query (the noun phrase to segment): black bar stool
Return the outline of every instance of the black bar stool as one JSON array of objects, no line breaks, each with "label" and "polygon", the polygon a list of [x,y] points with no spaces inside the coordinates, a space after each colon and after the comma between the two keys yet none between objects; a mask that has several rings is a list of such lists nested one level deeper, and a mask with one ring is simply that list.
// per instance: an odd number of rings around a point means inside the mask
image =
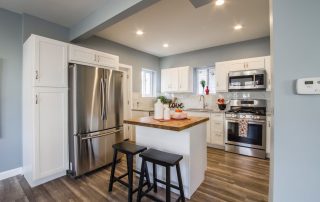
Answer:
[{"label": "black bar stool", "polygon": [[[140,202],[142,197],[146,196],[151,199],[157,201],[161,201],[161,200],[147,193],[153,189],[157,193],[157,182],[166,185],[166,202],[169,202],[171,199],[171,195],[170,188],[176,189],[180,191],[180,196],[177,201],[185,201],[185,199],[181,174],[179,163],[182,160],[183,156],[175,154],[164,152],[158,150],[152,149],[143,152],[139,155],[142,159],[141,169],[141,173],[139,183],[137,201]],[[142,191],[143,185],[143,180],[145,175],[148,175],[146,167],[147,167],[147,162],[151,162],[153,165],[153,185],[146,190],[147,191]],[[166,182],[161,180],[157,179],[156,165],[164,166],[166,169]],[[170,182],[171,181],[170,176],[170,169],[172,166],[176,166],[178,181],[179,186],[172,185]]]},{"label": "black bar stool", "polygon": [[[146,150],[148,148],[131,143],[125,141],[125,142],[118,143],[113,145],[113,149],[114,151],[112,167],[110,178],[109,187],[109,192],[111,192],[113,187],[113,183],[117,181],[124,185],[124,186],[128,187],[128,201],[131,202],[132,200],[132,195],[139,190],[137,189],[139,188],[133,189],[133,172],[137,173],[141,175],[141,172],[137,171],[138,170],[133,169],[133,156]],[[124,174],[118,177],[115,176],[115,171],[117,160],[117,153],[120,152],[126,155],[127,163],[127,173]],[[145,183],[142,182],[142,187],[146,185],[148,185],[148,187],[151,187],[149,175],[145,175],[146,179]],[[120,180],[126,176],[128,176],[128,183],[125,182]],[[145,167],[145,172],[148,172],[147,167]],[[143,177],[142,180],[143,182]]]}]

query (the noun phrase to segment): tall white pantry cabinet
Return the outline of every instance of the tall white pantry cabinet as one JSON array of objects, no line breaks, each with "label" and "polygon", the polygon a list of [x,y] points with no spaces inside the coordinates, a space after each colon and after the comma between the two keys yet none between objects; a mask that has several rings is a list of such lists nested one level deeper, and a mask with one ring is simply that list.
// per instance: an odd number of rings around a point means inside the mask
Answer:
[{"label": "tall white pantry cabinet", "polygon": [[58,177],[65,175],[68,168],[68,77],[68,44],[66,43],[34,35],[33,35],[23,44],[23,96],[22,103],[23,113],[22,117],[23,129],[23,173],[29,184],[33,187]]}]

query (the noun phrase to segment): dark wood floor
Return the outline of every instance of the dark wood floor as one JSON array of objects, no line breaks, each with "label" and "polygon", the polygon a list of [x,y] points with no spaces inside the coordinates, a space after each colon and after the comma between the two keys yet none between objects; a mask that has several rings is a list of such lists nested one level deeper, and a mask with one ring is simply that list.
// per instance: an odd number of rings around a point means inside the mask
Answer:
[{"label": "dark wood floor", "polygon": [[[265,160],[237,155],[238,154],[227,153],[223,151],[209,148],[208,151],[208,168],[205,180],[192,197],[190,201],[267,201],[268,197],[269,161]],[[0,181],[0,201],[127,201],[127,189],[118,183],[114,183],[114,188],[112,193],[107,193],[107,187],[109,183],[110,167],[108,167],[87,175],[75,180],[65,176],[31,189],[22,175]],[[126,172],[126,163],[124,159],[118,167],[116,174],[119,175]],[[157,196],[164,199],[165,193],[162,189],[158,192]],[[176,199],[178,195],[172,194],[172,199]],[[138,181],[136,178],[133,182],[137,185]],[[142,201],[150,201],[146,199]]]}]

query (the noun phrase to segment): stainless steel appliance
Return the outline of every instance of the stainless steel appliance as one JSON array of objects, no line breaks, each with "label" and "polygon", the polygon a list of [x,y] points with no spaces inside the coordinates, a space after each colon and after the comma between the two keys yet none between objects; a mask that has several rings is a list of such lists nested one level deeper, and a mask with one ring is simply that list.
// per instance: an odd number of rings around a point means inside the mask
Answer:
[{"label": "stainless steel appliance", "polygon": [[112,162],[112,158],[113,154],[112,145],[123,140],[123,107],[122,84],[122,73],[118,71],[87,66],[76,64],[69,64],[69,148],[70,168],[69,173],[73,176],[78,176],[106,165]]},{"label": "stainless steel appliance", "polygon": [[[230,105],[230,110],[226,112],[225,137],[225,150],[227,151],[260,158],[266,158],[266,100],[231,100]],[[246,134],[240,136],[240,128],[244,121],[247,125]]]},{"label": "stainless steel appliance", "polygon": [[266,89],[266,71],[262,69],[258,69],[260,70],[255,70],[239,71],[229,72],[229,89],[230,91],[239,90],[262,90]]}]

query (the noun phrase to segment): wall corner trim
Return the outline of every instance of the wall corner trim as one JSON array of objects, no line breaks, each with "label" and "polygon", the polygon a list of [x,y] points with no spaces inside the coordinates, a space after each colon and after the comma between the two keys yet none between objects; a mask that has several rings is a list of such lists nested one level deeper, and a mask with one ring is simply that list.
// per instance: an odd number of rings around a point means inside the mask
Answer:
[{"label": "wall corner trim", "polygon": [[5,171],[0,173],[0,180],[2,180],[18,175],[22,174],[22,167],[19,167],[17,168]]}]

